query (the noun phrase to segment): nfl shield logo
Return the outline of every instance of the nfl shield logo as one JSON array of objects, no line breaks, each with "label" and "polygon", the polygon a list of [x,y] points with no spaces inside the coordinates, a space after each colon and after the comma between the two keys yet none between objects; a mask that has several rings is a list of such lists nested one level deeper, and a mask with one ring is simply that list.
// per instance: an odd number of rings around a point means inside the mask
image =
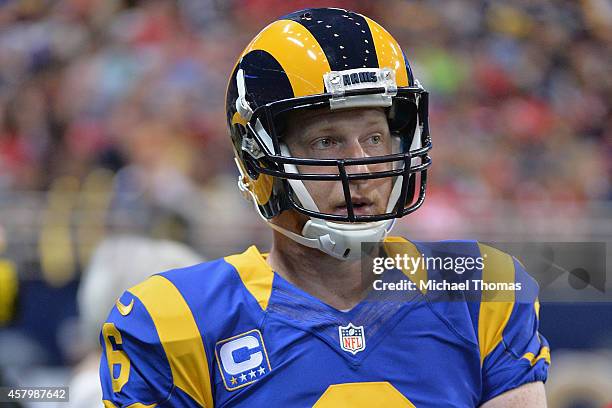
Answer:
[{"label": "nfl shield logo", "polygon": [[363,326],[354,326],[351,322],[346,326],[339,326],[339,335],[340,345],[343,350],[351,353],[354,355],[359,352],[364,350],[366,346],[365,339],[364,330]]}]

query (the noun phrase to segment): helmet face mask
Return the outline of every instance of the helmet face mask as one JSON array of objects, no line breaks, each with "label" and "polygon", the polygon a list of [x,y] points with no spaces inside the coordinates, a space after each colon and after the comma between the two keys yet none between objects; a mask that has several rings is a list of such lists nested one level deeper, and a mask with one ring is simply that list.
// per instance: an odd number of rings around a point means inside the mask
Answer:
[{"label": "helmet face mask", "polygon": [[[348,231],[344,223],[353,224],[360,230],[376,229],[376,233],[344,232],[335,239],[348,242],[346,250],[334,249],[332,255],[344,259],[354,248],[350,235],[374,239],[384,238],[394,219],[403,217],[419,208],[425,199],[427,168],[432,164],[428,153],[431,148],[428,124],[428,94],[413,77],[410,67],[397,42],[379,25],[366,17],[342,9],[308,9],[282,17],[265,28],[252,40],[240,57],[229,82],[226,100],[228,122],[240,173],[239,188],[253,199],[258,213],[267,221],[287,210],[294,210],[311,218],[301,235],[306,236],[310,230],[320,242],[320,231]],[[293,155],[285,140],[288,124],[302,113],[314,110],[341,112],[359,108],[374,108],[384,111],[389,131],[395,143],[389,154],[358,157],[309,157]],[[356,212],[352,188],[356,184],[379,184],[385,181],[391,186],[386,210],[375,213]],[[314,183],[341,188],[346,206],[343,213],[321,211],[306,188]],[[305,243],[294,234],[280,231],[305,245],[320,248],[323,244]]]},{"label": "helmet face mask", "polygon": [[[253,173],[259,175],[268,175],[282,180],[288,205],[297,211],[308,216],[338,222],[369,222],[399,218],[416,210],[422,203],[425,197],[426,173],[431,162],[428,153],[431,148],[431,142],[424,123],[418,118],[426,114],[427,94],[423,89],[398,90],[398,95],[393,98],[392,106],[385,109],[392,137],[398,140],[398,150],[389,155],[354,158],[317,158],[295,157],[285,148],[283,139],[286,121],[291,112],[317,108],[329,109],[331,96],[326,94],[315,97],[299,98],[281,101],[265,105],[257,109],[245,129],[244,160]],[[305,205],[291,185],[291,180],[330,182],[341,182],[344,191],[347,210],[347,215],[323,213]],[[359,180],[372,180],[386,178],[393,181],[397,197],[390,197],[391,205],[385,213],[365,215],[355,215],[351,196],[350,183]],[[351,166],[374,166],[388,163],[391,169],[383,171],[371,171],[364,173],[351,172]],[[296,169],[304,166],[320,168],[321,172],[299,173]],[[405,112],[403,118],[399,112]],[[398,110],[399,105],[405,106]]]}]

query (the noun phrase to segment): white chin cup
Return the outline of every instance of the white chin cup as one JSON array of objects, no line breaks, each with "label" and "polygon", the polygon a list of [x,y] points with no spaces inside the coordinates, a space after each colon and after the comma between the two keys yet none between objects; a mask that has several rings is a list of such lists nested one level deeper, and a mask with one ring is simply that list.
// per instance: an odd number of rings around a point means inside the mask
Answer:
[{"label": "white chin cup", "polygon": [[394,225],[394,219],[382,221],[363,223],[338,223],[312,218],[304,226],[302,232],[302,236],[308,239],[316,240],[317,244],[316,248],[329,255],[341,260],[358,260],[361,255],[361,244],[364,242],[379,242],[383,240]]}]

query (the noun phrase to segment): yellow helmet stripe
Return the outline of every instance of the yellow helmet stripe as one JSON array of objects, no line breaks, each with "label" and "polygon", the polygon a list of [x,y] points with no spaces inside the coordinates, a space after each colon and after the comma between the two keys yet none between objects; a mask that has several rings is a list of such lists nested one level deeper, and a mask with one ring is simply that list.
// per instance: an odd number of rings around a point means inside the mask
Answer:
[{"label": "yellow helmet stripe", "polygon": [[[324,89],[323,75],[331,71],[326,55],[318,42],[308,29],[300,24],[290,20],[279,20],[271,24],[256,37],[252,41],[243,52],[240,58],[253,50],[261,50],[269,53],[276,59],[286,73],[293,90],[294,97],[298,97],[323,93]],[[306,66],[310,67],[304,70]]]},{"label": "yellow helmet stripe", "polygon": [[405,87],[410,86],[404,57],[402,53],[401,48],[394,38],[380,25],[369,18],[364,16],[367,22],[372,35],[380,68],[390,68],[395,70],[397,87]]}]

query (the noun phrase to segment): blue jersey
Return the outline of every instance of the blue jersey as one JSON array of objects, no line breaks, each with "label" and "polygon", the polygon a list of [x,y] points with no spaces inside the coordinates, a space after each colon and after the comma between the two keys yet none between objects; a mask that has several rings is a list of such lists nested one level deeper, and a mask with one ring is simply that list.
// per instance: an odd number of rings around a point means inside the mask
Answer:
[{"label": "blue jersey", "polygon": [[[156,275],[125,292],[118,300],[102,330],[101,341],[103,349],[100,372],[105,407],[351,407],[475,407],[498,395],[523,384],[546,379],[550,356],[547,342],[538,332],[537,285],[516,259],[491,247],[475,242],[409,242],[399,238],[389,238],[387,242],[398,242],[410,253],[427,257],[442,253],[458,259],[461,254],[485,260],[474,267],[469,280],[492,283],[503,281],[519,283],[525,296],[518,296],[510,290],[504,298],[488,299],[492,291],[473,286],[452,297],[437,300],[430,286],[426,285],[406,296],[386,299],[366,298],[348,312],[338,311],[291,284],[273,271],[257,248],[253,247],[238,255]],[[449,277],[440,265],[422,265],[407,274],[414,283],[440,282]]]}]

